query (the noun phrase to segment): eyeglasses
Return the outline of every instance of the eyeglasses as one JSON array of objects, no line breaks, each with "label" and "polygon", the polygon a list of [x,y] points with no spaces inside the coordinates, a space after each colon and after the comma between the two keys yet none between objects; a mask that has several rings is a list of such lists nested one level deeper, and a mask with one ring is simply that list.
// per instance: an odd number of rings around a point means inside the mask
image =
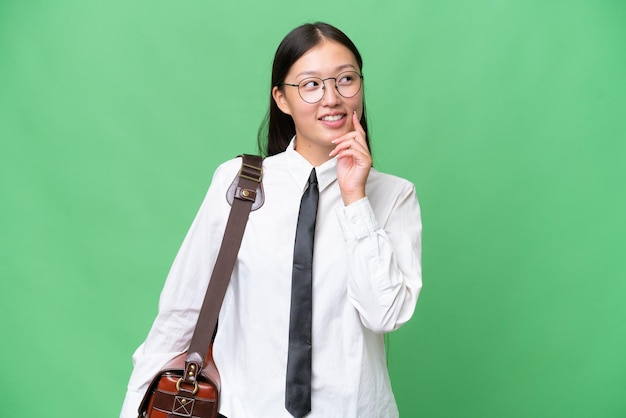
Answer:
[{"label": "eyeglasses", "polygon": [[297,84],[281,83],[283,85],[297,87],[300,97],[306,102],[312,104],[319,102],[324,97],[325,91],[325,81],[334,79],[336,91],[344,98],[351,98],[358,94],[362,87],[362,82],[363,76],[357,72],[351,71],[339,73],[336,77],[330,77],[323,79],[316,77],[309,77],[304,79]]}]

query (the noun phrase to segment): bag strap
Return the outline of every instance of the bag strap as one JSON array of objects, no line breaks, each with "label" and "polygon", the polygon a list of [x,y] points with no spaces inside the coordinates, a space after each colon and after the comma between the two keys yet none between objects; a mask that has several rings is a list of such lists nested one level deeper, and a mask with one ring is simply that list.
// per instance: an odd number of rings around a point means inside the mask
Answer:
[{"label": "bag strap", "polygon": [[262,184],[262,157],[253,155],[242,154],[242,166],[229,191],[233,195],[229,217],[226,226],[222,242],[201,309],[185,362],[185,370],[182,382],[195,385],[197,375],[203,370],[206,356],[216,329],[220,310],[236,260],[250,211],[258,209],[262,205],[264,200]]}]

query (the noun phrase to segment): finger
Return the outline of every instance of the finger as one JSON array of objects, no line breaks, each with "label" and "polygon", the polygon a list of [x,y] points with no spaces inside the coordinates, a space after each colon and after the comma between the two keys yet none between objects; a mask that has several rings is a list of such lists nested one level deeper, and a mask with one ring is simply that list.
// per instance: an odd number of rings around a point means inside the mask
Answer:
[{"label": "finger", "polygon": [[342,151],[347,149],[359,147],[359,148],[363,148],[363,144],[357,139],[358,133],[357,135],[354,131],[345,135],[331,142],[335,143],[335,148],[331,152],[331,156],[335,155]]},{"label": "finger", "polygon": [[350,145],[358,144],[365,145],[365,141],[359,133],[355,131],[352,131],[332,141],[331,142],[337,146],[348,143]]},{"label": "finger", "polygon": [[333,144],[338,145],[345,142],[355,141],[363,145],[366,145],[364,134],[356,130],[353,130],[331,141]]},{"label": "finger", "polygon": [[338,155],[343,152],[347,150],[354,150],[363,154],[369,155],[369,150],[366,144],[360,139],[358,134],[353,133],[348,136],[341,137],[340,141],[336,141],[336,146],[329,155],[332,156]]},{"label": "finger", "polygon": [[365,137],[366,135],[364,130],[359,121],[358,115],[356,110],[354,110],[351,116],[350,123],[351,126],[348,127],[348,132],[340,137],[339,137],[332,141],[334,143],[339,143],[345,140],[348,140],[354,138],[358,140],[361,138],[355,137],[355,133],[362,137],[362,142],[365,143]]},{"label": "finger", "polygon": [[351,122],[353,130],[332,141],[335,147],[329,154],[330,157],[337,155],[344,150],[353,147],[358,146],[362,152],[369,154],[369,148],[365,136],[366,134],[359,121],[357,110],[354,110],[352,115]]},{"label": "finger", "polygon": [[359,147],[351,147],[353,148],[348,148],[341,151],[337,154],[337,158],[341,160],[344,159],[349,159],[355,162],[359,166],[371,166],[371,156],[367,150],[364,150]]},{"label": "finger", "polygon": [[365,139],[365,131],[360,123],[360,121],[356,110],[353,111],[352,119],[352,123],[355,130],[360,133]]}]

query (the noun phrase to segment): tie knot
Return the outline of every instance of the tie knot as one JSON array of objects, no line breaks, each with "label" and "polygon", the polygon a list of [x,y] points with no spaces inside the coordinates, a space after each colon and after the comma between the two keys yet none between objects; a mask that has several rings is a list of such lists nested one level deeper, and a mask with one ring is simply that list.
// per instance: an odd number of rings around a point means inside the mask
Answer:
[{"label": "tie knot", "polygon": [[311,185],[317,184],[316,170],[313,168],[310,175],[308,180],[308,184]]}]

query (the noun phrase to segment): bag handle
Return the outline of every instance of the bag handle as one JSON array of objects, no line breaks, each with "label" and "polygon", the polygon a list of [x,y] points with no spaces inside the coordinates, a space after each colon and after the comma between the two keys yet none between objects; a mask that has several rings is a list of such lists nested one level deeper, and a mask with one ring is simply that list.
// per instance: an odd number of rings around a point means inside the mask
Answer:
[{"label": "bag handle", "polygon": [[231,209],[218,255],[200,312],[185,362],[185,369],[182,382],[195,386],[197,376],[202,372],[211,341],[215,333],[220,310],[237,257],[250,211],[258,209],[264,203],[264,197],[262,185],[262,157],[254,155],[242,154],[242,167],[229,190],[227,199],[231,205]]}]

